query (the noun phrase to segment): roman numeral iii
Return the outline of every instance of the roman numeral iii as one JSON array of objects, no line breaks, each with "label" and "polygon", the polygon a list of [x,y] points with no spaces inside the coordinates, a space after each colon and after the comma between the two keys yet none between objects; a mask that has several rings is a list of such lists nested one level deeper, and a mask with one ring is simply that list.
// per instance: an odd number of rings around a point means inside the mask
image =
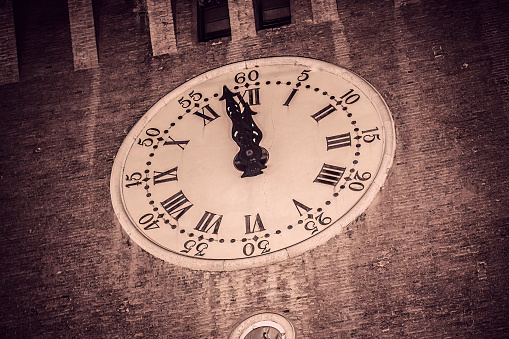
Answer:
[{"label": "roman numeral iii", "polygon": [[332,149],[344,147],[349,146],[351,146],[351,137],[350,133],[345,133],[347,134],[343,134],[327,137],[326,136],[327,146],[327,151],[331,150]]}]

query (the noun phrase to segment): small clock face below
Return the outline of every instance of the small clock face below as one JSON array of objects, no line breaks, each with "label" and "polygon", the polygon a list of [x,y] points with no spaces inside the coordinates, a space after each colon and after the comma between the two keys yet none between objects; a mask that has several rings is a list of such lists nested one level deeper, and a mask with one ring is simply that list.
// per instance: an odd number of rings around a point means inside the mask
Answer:
[{"label": "small clock face below", "polygon": [[141,247],[158,257],[173,263],[195,269],[214,270],[228,270],[252,267],[281,260],[301,253],[323,243],[339,232],[368,206],[383,183],[393,159],[395,142],[393,123],[389,110],[376,90],[360,77],[340,67],[312,59],[283,57],[252,60],[229,65],[205,73],[187,82],[168,94],[149,110],[133,128],[120,148],[112,171],[111,188],[113,206],[124,229]]}]

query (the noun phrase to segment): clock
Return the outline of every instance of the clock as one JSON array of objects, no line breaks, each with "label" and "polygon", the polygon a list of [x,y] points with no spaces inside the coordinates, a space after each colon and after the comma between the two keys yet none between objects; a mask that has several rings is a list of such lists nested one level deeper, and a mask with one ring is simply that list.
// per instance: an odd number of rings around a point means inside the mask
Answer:
[{"label": "clock", "polygon": [[395,131],[390,111],[378,92],[361,77],[341,67],[318,60],[296,57],[274,57],[234,63],[207,72],[188,81],[172,91],[151,107],[127,135],[118,152],[113,165],[110,187],[113,207],[120,223],[130,237],[145,250],[157,257],[177,265],[195,269],[219,271],[241,269],[277,262],[311,249],[335,236],[366,209],[382,186],[392,163],[395,147]]}]

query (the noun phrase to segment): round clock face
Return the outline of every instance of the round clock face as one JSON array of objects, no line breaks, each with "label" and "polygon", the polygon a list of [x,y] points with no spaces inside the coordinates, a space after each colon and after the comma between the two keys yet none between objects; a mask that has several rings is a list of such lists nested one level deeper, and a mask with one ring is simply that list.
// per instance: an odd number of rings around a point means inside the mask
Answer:
[{"label": "round clock face", "polygon": [[389,110],[377,91],[362,78],[340,67],[316,60],[291,57],[252,60],[228,65],[205,73],[187,82],[164,97],[147,112],[128,134],[116,157],[111,178],[111,188],[113,207],[124,229],[141,247],[158,257],[173,263],[195,269],[214,270],[228,270],[252,267],[281,260],[301,253],[323,243],[338,233],[367,207],[382,186],[393,158],[395,142],[394,128]]}]

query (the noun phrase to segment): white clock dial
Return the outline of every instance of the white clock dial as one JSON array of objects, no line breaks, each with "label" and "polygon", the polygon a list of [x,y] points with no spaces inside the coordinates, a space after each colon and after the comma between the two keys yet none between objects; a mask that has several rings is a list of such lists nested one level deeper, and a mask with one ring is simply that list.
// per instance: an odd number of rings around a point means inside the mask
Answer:
[{"label": "white clock dial", "polygon": [[111,187],[113,205],[121,223],[131,237],[146,250],[161,258],[177,264],[197,269],[224,270],[250,267],[280,260],[302,252],[324,242],[337,233],[367,207],[384,181],[394,153],[394,129],[389,110],[378,93],[363,79],[342,68],[316,60],[288,57],[253,60],[229,65],[200,75],[171,92],[150,109],[130,132],[120,149],[113,168]]}]

